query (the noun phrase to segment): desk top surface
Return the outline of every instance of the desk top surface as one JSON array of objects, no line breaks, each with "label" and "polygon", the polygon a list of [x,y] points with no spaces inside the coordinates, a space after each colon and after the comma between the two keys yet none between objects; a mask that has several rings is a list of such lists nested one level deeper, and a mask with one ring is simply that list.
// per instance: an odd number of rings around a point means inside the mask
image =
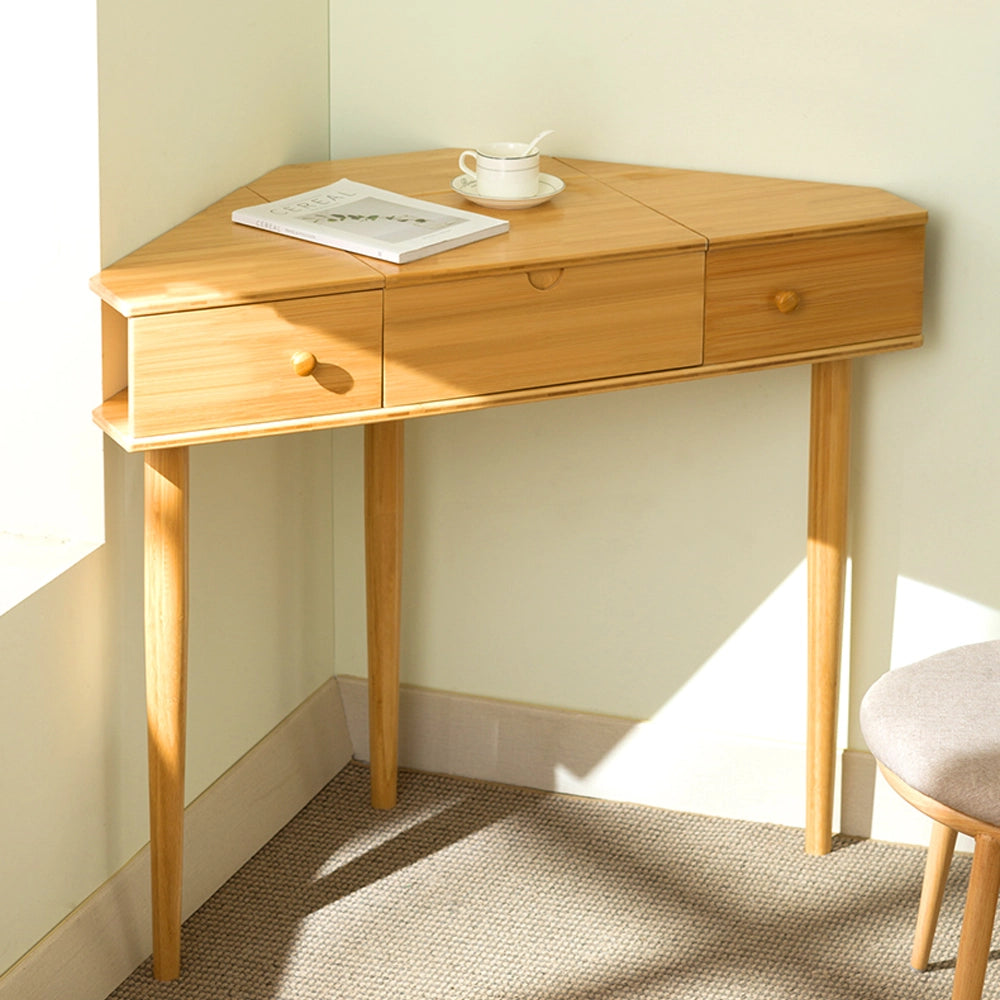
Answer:
[{"label": "desk top surface", "polygon": [[[566,189],[550,202],[532,209],[507,212],[472,206],[451,189],[459,150],[442,150],[277,167],[108,267],[92,279],[92,288],[124,317],[452,280],[509,271],[634,259],[924,224],[927,212],[908,201],[876,188],[543,157],[542,169],[565,180]],[[395,265],[235,224],[229,220],[233,209],[302,193],[345,176],[414,197],[510,219],[509,233],[403,265]]]}]

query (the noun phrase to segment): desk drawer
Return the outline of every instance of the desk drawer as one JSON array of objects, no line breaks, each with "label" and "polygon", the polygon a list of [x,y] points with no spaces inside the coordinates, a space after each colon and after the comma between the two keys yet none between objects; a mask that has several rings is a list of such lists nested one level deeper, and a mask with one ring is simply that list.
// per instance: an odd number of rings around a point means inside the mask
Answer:
[{"label": "desk drawer", "polygon": [[704,254],[699,252],[662,258],[498,275],[447,283],[389,288],[386,292],[385,347],[385,405],[405,405],[697,365],[701,362]]},{"label": "desk drawer", "polygon": [[705,364],[767,357],[919,334],[922,324],[923,226],[876,232],[796,241],[770,246],[753,246],[709,251],[706,270]]},{"label": "desk drawer", "polygon": [[[381,405],[381,290],[132,318],[129,322],[129,374],[132,433],[140,437],[376,408]],[[305,375],[296,374],[292,358],[302,351],[304,368],[308,368],[310,354],[316,365]]]}]

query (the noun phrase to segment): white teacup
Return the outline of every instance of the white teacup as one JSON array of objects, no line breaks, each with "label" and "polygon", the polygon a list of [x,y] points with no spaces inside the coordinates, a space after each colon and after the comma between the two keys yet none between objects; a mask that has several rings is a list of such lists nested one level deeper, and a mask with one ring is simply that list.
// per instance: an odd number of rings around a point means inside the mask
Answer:
[{"label": "white teacup", "polygon": [[[459,166],[464,173],[476,180],[478,194],[488,197],[505,198],[529,198],[537,195],[539,184],[539,155],[537,151],[527,155],[527,145],[523,142],[497,142],[483,145],[474,150],[466,150],[459,157]],[[475,170],[466,164],[469,159],[475,160]]]}]

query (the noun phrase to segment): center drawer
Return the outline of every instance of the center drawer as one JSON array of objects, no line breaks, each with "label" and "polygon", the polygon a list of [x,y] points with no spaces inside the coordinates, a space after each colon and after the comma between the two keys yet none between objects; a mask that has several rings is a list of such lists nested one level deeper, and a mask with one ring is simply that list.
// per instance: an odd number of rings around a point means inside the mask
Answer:
[{"label": "center drawer", "polygon": [[128,320],[130,413],[133,435],[144,436],[237,426],[374,408],[381,405],[381,343],[382,291],[360,292],[138,317]]},{"label": "center drawer", "polygon": [[384,404],[393,407],[698,365],[702,358],[704,253],[699,252],[658,258],[495,275],[459,281],[386,289]]}]

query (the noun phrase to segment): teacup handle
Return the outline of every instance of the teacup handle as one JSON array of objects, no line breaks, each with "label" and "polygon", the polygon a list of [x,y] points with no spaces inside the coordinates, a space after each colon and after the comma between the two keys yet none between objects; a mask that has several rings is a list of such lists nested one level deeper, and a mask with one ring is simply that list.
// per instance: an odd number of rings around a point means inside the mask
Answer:
[{"label": "teacup handle", "polygon": [[472,178],[476,178],[476,173],[475,169],[471,169],[466,165],[465,161],[467,157],[472,157],[475,161],[476,157],[476,153],[472,150],[465,150],[459,157],[458,161],[460,169],[466,174]]}]

